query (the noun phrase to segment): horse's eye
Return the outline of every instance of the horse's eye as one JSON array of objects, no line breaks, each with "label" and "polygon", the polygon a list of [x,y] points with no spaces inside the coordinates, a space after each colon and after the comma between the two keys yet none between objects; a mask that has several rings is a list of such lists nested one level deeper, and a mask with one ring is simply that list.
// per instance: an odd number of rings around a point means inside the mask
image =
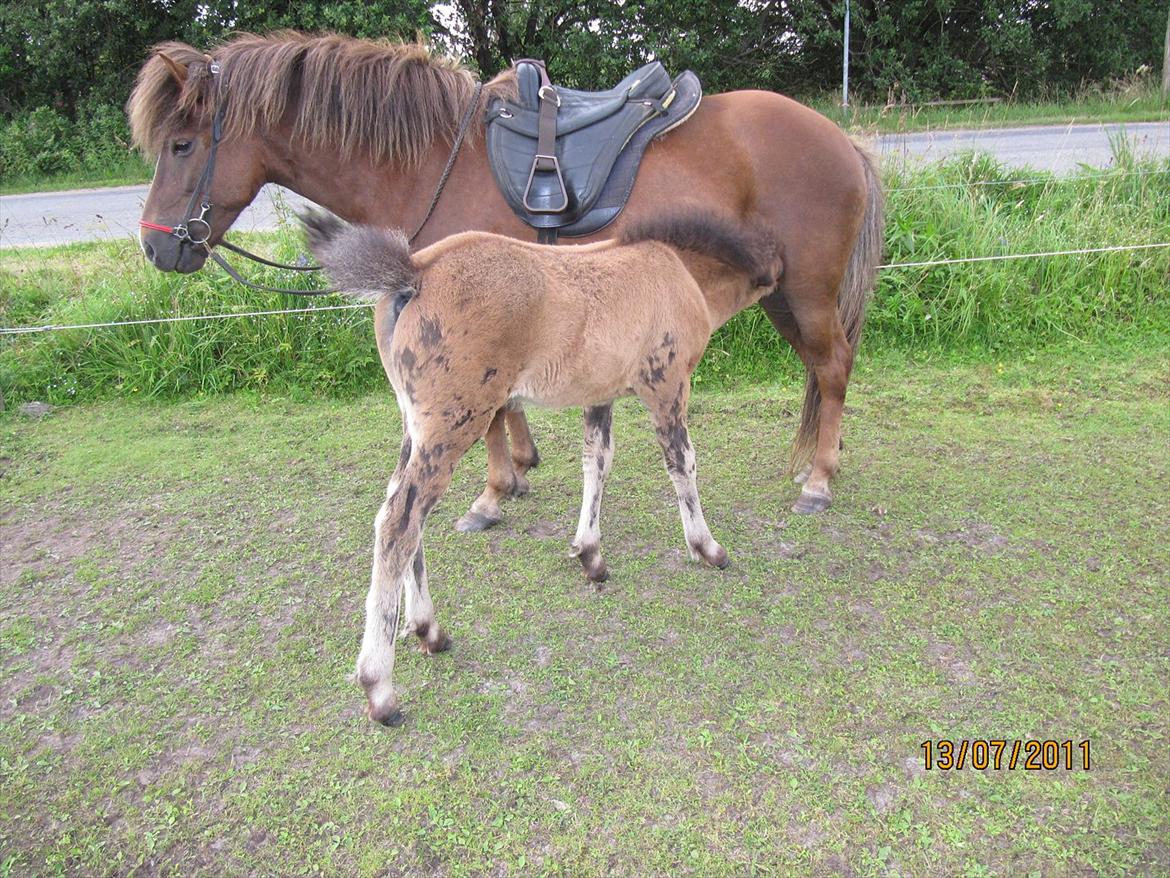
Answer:
[{"label": "horse's eye", "polygon": [[177,156],[182,156],[187,155],[191,152],[193,145],[192,141],[186,140],[177,140],[173,142],[172,149],[173,154]]}]

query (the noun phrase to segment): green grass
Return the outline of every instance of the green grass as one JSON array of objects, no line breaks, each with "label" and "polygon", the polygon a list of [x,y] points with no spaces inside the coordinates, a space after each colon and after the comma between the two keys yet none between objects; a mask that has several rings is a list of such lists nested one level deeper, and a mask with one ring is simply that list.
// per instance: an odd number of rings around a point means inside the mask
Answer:
[{"label": "green grass", "polygon": [[1156,84],[1151,81],[1148,85],[1139,85],[1108,93],[1090,93],[1076,98],[1035,102],[1019,102],[1007,100],[992,104],[945,106],[898,105],[888,106],[861,105],[842,110],[839,96],[814,100],[811,104],[819,111],[856,132],[900,133],[913,131],[1113,122],[1143,122],[1166,121],[1170,116],[1170,104],[1160,93]]},{"label": "green grass", "polygon": [[[0,389],[12,403],[36,398],[59,402],[117,397],[203,395],[242,389],[339,395],[368,392],[383,385],[366,311],[273,317],[62,332],[0,340]],[[1099,342],[1113,337],[1160,336],[1170,331],[1170,249],[1137,252],[883,271],[866,327],[866,347],[875,350],[966,352],[981,357],[1079,339]],[[1021,173],[984,158],[958,158],[944,165],[889,175],[888,263],[1170,240],[1170,200],[1165,198],[1170,162],[1140,163],[1121,153],[1111,177],[1096,171],[1070,181],[1031,171],[1025,175],[1041,183],[1011,184]],[[305,302],[242,288],[213,265],[192,276],[163,275],[146,264],[133,241],[6,251],[0,267],[0,324],[10,326],[89,323],[169,316],[302,307]],[[801,367],[759,309],[749,309],[716,334],[696,376],[697,385],[725,387],[797,374]],[[243,239],[287,261],[303,250],[297,234],[289,231]],[[261,282],[278,285],[297,281],[274,271],[256,273]]]},{"label": "green grass", "polygon": [[[1146,350],[1077,345],[1056,353],[968,364],[892,353],[863,356],[850,391],[845,452],[832,510],[814,519],[789,514],[797,490],[780,472],[800,390],[795,383],[695,395],[692,422],[707,516],[733,564],[721,573],[688,564],[671,493],[645,413],[628,401],[617,408],[615,469],[606,496],[603,534],[612,580],[597,592],[565,554],[580,492],[578,413],[531,413],[544,461],[529,497],[508,504],[505,524],[482,536],[454,535],[449,525],[476,494],[484,470],[481,446],[469,455],[427,529],[428,564],[438,617],[456,641],[452,652],[431,659],[401,649],[395,673],[408,723],[387,731],[363,719],[361,693],[346,681],[360,637],[371,520],[397,449],[398,413],[390,393],[312,400],[243,394],[178,402],[108,402],[62,408],[38,422],[7,411],[0,423],[0,874],[316,875],[777,875],[1150,876],[1167,874],[1168,752],[1168,445],[1167,341]],[[939,738],[1091,740],[1092,771],[923,771],[920,742]]]},{"label": "green grass", "polygon": [[0,179],[0,196],[40,192],[58,191],[85,188],[144,184],[150,182],[154,167],[135,153],[127,153],[122,161],[100,169],[67,172],[45,176],[19,176]]}]

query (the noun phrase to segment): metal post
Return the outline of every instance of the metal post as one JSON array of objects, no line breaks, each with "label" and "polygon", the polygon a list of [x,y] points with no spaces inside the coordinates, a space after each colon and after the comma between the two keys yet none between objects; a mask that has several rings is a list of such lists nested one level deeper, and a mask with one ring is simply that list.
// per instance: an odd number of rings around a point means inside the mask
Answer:
[{"label": "metal post", "polygon": [[845,0],[844,37],[843,64],[843,90],[842,107],[848,107],[849,87],[849,52],[850,30],[850,5],[849,0]]}]

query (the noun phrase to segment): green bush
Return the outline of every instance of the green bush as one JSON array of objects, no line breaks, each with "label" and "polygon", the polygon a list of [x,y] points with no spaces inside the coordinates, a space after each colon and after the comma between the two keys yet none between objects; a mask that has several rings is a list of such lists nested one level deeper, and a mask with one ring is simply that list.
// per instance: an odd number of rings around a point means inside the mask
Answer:
[{"label": "green bush", "polygon": [[81,105],[74,120],[50,107],[43,106],[17,116],[0,126],[0,184],[23,179],[49,179],[63,176],[100,178],[142,165],[141,159],[130,151],[130,132],[121,107],[96,102]]}]

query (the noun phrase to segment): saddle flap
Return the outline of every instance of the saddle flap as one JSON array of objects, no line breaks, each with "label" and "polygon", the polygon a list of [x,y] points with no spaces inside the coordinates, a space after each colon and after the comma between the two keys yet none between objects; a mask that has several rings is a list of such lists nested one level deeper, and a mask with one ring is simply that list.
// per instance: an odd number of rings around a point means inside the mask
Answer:
[{"label": "saddle flap", "polygon": [[[655,61],[630,74],[612,90],[595,93],[555,88],[560,103],[556,115],[555,161],[536,160],[540,130],[540,87],[546,82],[536,61],[517,64],[518,101],[496,99],[488,105],[486,117],[488,158],[494,176],[509,205],[523,219],[535,228],[560,228],[579,222],[602,195],[618,157],[645,126],[659,132],[680,121],[697,105],[700,91],[692,73],[672,84],[662,65]],[[678,84],[684,84],[686,106],[675,103]],[[641,139],[633,169],[652,133]],[[633,183],[623,184],[622,205]],[[609,212],[611,219],[621,207]]]}]

